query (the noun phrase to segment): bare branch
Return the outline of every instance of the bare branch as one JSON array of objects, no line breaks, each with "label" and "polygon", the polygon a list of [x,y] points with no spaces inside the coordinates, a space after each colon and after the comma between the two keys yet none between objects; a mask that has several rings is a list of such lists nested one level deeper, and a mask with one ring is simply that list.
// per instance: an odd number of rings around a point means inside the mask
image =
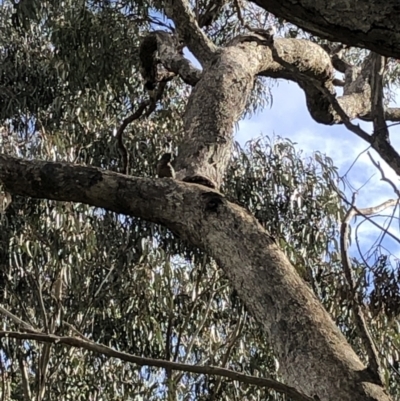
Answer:
[{"label": "bare branch", "polygon": [[47,383],[49,364],[51,355],[52,345],[51,343],[45,343],[43,345],[41,354],[37,361],[38,365],[39,378],[38,379],[38,394],[37,399],[40,401],[44,398],[46,389],[46,381]]},{"label": "bare branch", "polygon": [[374,160],[370,152],[367,153],[371,161],[376,168],[380,171],[381,175],[381,180],[386,182],[390,184],[394,192],[398,197],[397,203],[400,199],[400,191],[397,187],[392,181],[387,178],[382,168],[378,162]]},{"label": "bare branch", "polygon": [[[8,401],[9,389],[10,384],[9,384],[7,379],[6,378],[6,374],[4,364],[2,359],[0,359],[0,363],[1,375],[2,378],[1,383],[1,401]],[[7,396],[7,400],[6,398]]]},{"label": "bare branch", "polygon": [[[242,331],[247,317],[247,313],[246,313],[239,317],[234,329],[228,338],[227,343],[227,347],[226,351],[223,356],[222,361],[222,367],[225,367],[229,360],[232,351],[237,339],[240,337]],[[222,381],[222,377],[220,377],[216,384],[211,397],[209,401],[214,401],[216,398],[221,387]]]},{"label": "bare branch", "polygon": [[376,214],[390,207],[396,206],[400,201],[400,199],[389,199],[381,204],[376,206],[365,208],[358,208],[354,207],[354,216],[358,215],[363,216],[367,216],[371,215]]},{"label": "bare branch", "polygon": [[128,153],[124,144],[123,139],[123,133],[127,126],[132,122],[138,119],[142,115],[146,108],[151,102],[148,100],[141,103],[136,111],[128,117],[124,119],[122,123],[118,129],[116,134],[117,146],[122,158],[122,163],[121,174],[127,174],[128,164]]},{"label": "bare branch", "polygon": [[[385,231],[385,228],[380,225],[373,220],[369,215],[372,210],[372,215],[379,212],[385,209],[385,208],[394,206],[399,203],[399,200],[393,199],[386,201],[381,205],[374,207],[359,209],[351,204],[344,196],[337,192],[338,196],[348,205],[354,209],[355,215],[353,216],[361,216],[365,218],[369,222],[380,230]],[[387,235],[388,235],[396,242],[400,244],[400,239],[388,231],[386,231]],[[364,215],[363,211],[367,211]]]},{"label": "bare branch", "polygon": [[[45,332],[49,332],[49,328],[50,330],[46,309],[44,303],[43,297],[43,293],[42,291],[43,287],[40,275],[39,269],[36,265],[35,268],[34,266],[36,278],[35,282],[37,289],[37,294],[38,298],[44,326]],[[33,234],[36,235],[36,233]]]},{"label": "bare branch", "polygon": [[29,380],[29,376],[28,369],[26,365],[26,361],[25,361],[21,352],[18,352],[18,361],[21,374],[23,391],[24,395],[26,401],[28,401],[32,400],[30,385]]},{"label": "bare branch", "polygon": [[26,333],[6,331],[0,331],[0,338],[12,338],[28,340],[33,340],[53,344],[64,344],[73,347],[85,349],[93,352],[136,364],[140,366],[150,366],[193,373],[219,376],[228,378],[237,381],[262,387],[266,387],[288,396],[298,401],[314,401],[314,400],[298,392],[295,388],[291,387],[272,379],[261,378],[254,376],[250,376],[227,369],[211,366],[199,366],[156,359],[135,356],[127,353],[117,351],[107,346],[96,343],[89,340],[76,337],[62,337],[50,334],[34,333]]},{"label": "bare branch", "polygon": [[129,161],[129,156],[123,141],[123,135],[124,131],[128,125],[134,121],[139,119],[143,114],[146,110],[145,116],[147,117],[153,113],[156,108],[157,103],[163,96],[167,80],[159,83],[159,85],[154,98],[141,102],[135,112],[126,118],[124,119],[122,123],[118,129],[116,134],[117,146],[122,158],[121,174],[127,174]]},{"label": "bare branch", "polygon": [[352,204],[342,222],[340,234],[340,244],[342,264],[345,275],[351,294],[351,302],[354,318],[358,331],[358,333],[362,341],[368,357],[369,364],[369,368],[375,379],[379,385],[383,383],[381,368],[379,357],[376,347],[367,327],[367,325],[361,307],[362,300],[361,300],[357,291],[356,284],[352,274],[351,262],[348,251],[349,224],[355,213],[353,208],[355,203],[355,194],[353,194]]},{"label": "bare branch", "polygon": [[10,312],[2,306],[0,304],[0,313],[10,318],[15,324],[19,325],[27,331],[36,332],[36,330],[30,325]]},{"label": "bare branch", "polygon": [[[394,108],[386,108],[384,111],[385,120],[396,122],[400,121],[400,108],[396,108],[392,107]],[[371,112],[369,112],[361,116],[359,116],[360,119],[366,121],[372,121],[373,117]]]}]

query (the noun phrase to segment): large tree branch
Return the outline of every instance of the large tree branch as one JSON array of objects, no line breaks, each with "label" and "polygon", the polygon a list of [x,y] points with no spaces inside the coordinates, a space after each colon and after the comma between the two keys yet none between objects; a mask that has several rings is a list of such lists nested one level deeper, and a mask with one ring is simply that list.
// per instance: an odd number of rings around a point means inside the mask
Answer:
[{"label": "large tree branch", "polygon": [[370,58],[367,59],[361,68],[344,67],[346,71],[346,77],[343,96],[337,97],[333,86],[334,72],[331,58],[321,46],[306,40],[288,39],[276,39],[271,45],[253,34],[237,38],[219,52],[204,70],[190,97],[184,118],[185,137],[180,147],[176,167],[178,178],[186,181],[204,183],[197,177],[205,177],[212,183],[208,186],[219,188],[230,157],[233,127],[242,114],[256,75],[288,79],[298,83],[305,93],[310,114],[318,123],[333,124],[343,123],[352,131],[372,145],[393,169],[400,175],[400,157],[390,144],[380,137],[372,137],[350,121],[356,118],[371,115]]},{"label": "large tree branch", "polygon": [[[384,108],[384,112],[385,120],[389,121],[398,122],[400,121],[400,108],[390,107],[392,108]],[[360,119],[364,121],[372,121],[373,117],[371,111],[366,114],[358,117]]]},{"label": "large tree branch", "polygon": [[[314,110],[325,112],[332,111],[333,121],[342,122],[351,131],[367,142],[394,170],[400,176],[400,156],[390,143],[386,124],[384,120],[384,114],[382,102],[382,84],[378,85],[382,78],[382,58],[376,63],[377,55],[371,52],[366,58],[360,68],[345,68],[346,76],[343,96],[336,99],[331,80],[322,81],[315,77],[301,73],[297,81],[306,93],[309,109],[312,116]],[[370,135],[350,121],[360,115],[371,113],[375,127],[379,120],[379,126],[384,128],[377,128],[378,131]],[[297,76],[297,70],[292,64],[287,62],[279,53],[279,49],[275,44],[269,43],[274,60]],[[310,97],[310,93],[314,92],[315,96]],[[380,102],[380,107],[375,106]],[[375,117],[378,112],[379,118]],[[378,96],[374,95],[378,92]]]},{"label": "large tree branch", "polygon": [[187,0],[172,0],[160,1],[156,1],[161,9],[165,10],[168,17],[174,21],[179,36],[203,66],[211,59],[213,54],[217,51],[218,47],[214,44],[200,28],[193,13],[190,9],[189,4]]},{"label": "large tree branch", "polygon": [[349,45],[369,48],[379,54],[400,59],[400,9],[397,1],[364,1],[350,0],[346,1],[340,0],[290,0],[286,1],[276,0],[249,0],[279,17],[283,18],[296,25],[312,33],[335,42],[341,42]]},{"label": "large tree branch", "polygon": [[255,75],[261,74],[276,78],[280,77],[295,80],[305,76],[313,76],[325,82],[331,78],[333,69],[330,63],[330,59],[320,46],[304,40],[286,39],[277,39],[277,46],[282,50],[282,56],[296,67],[297,75],[274,61],[270,49],[266,46],[256,36],[249,36],[238,40],[220,51],[204,70],[201,78],[194,88],[188,103],[184,117],[185,137],[180,147],[176,167],[178,178],[194,182],[199,182],[195,178],[199,176],[208,178],[218,188],[221,184],[231,153],[233,127],[242,115],[248,97],[253,87]]},{"label": "large tree branch", "polygon": [[281,374],[285,382],[312,397],[316,397],[322,401],[331,401],[339,399],[346,401],[386,401],[390,399],[381,386],[376,384],[325,310],[273,240],[252,215],[240,207],[227,201],[220,193],[201,186],[182,183],[171,179],[152,179],[130,177],[89,167],[75,166],[69,164],[22,160],[0,154],[0,179],[11,194],[26,196],[84,203],[163,224],[183,239],[202,249],[213,257],[221,267],[255,318],[261,323],[280,362]]}]

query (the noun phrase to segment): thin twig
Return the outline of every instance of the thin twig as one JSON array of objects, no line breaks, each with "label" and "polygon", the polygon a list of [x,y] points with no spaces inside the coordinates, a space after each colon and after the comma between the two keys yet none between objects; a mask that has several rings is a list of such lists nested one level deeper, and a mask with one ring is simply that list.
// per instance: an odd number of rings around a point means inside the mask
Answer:
[{"label": "thin twig", "polygon": [[38,297],[39,301],[40,309],[42,315],[45,331],[45,332],[49,332],[49,325],[46,310],[44,303],[43,297],[43,293],[42,288],[43,288],[40,276],[40,273],[37,267],[38,266],[35,266],[36,280],[35,285],[36,283]]},{"label": "thin twig", "polygon": [[6,393],[6,382],[7,384],[6,378],[6,374],[4,365],[2,359],[4,358],[0,358],[0,364],[2,380],[1,383],[2,381],[2,394],[1,401],[6,401],[5,398],[7,396]]},{"label": "thin twig", "polygon": [[376,168],[380,171],[381,175],[381,180],[386,182],[390,184],[393,190],[400,200],[400,191],[397,187],[392,181],[387,178],[381,166],[380,167],[380,163],[374,160],[370,152],[367,153],[371,161]]},{"label": "thin twig", "polygon": [[0,305],[0,312],[8,317],[17,324],[21,326],[23,329],[28,331],[31,332],[37,333],[37,331],[29,324],[25,322],[10,312]]},{"label": "thin twig", "polygon": [[29,379],[29,375],[28,370],[26,366],[26,362],[23,357],[23,356],[19,350],[18,356],[19,368],[20,368],[24,397],[26,401],[30,401],[32,400]]},{"label": "thin twig", "polygon": [[[178,356],[180,348],[182,337],[183,331],[186,330],[187,326],[189,323],[193,313],[197,305],[197,300],[201,298],[202,295],[211,289],[212,285],[212,284],[208,286],[205,290],[200,293],[198,291],[199,285],[203,275],[204,271],[205,270],[200,270],[199,274],[198,274],[195,287],[196,287],[196,295],[194,300],[193,300],[191,308],[184,321],[181,325],[179,331],[173,359],[175,362],[178,358]],[[213,283],[213,280],[210,281]]]},{"label": "thin twig", "polygon": [[367,148],[360,152],[357,156],[353,161],[347,170],[340,178],[343,179],[350,171],[356,163],[361,156],[371,148],[371,146],[368,146]]},{"label": "thin twig", "polygon": [[[219,292],[220,288],[217,289],[213,288],[216,283],[217,279],[217,272],[214,273],[213,279],[210,285],[212,291],[209,297],[209,300],[207,304],[203,319],[199,324],[195,332],[192,336],[191,340],[189,344],[185,350],[185,356],[183,359],[183,363],[186,363],[191,353],[193,347],[196,341],[198,340],[199,334],[203,328],[209,316],[209,313],[211,309],[211,305],[214,299],[214,295]],[[182,378],[183,374],[177,374],[174,380],[177,385]]]},{"label": "thin twig", "polygon": [[[227,348],[225,354],[223,355],[221,367],[225,367],[228,362],[230,356],[234,346],[237,340],[240,336],[242,332],[247,315],[245,312],[238,320],[236,326],[227,342]],[[209,401],[214,401],[217,396],[221,386],[222,381],[222,377],[219,377],[215,385],[215,389]]]},{"label": "thin twig", "polygon": [[[393,182],[386,177],[382,168],[379,163],[375,161],[372,157],[372,155],[368,151],[368,155],[371,161],[378,170],[380,171],[381,175],[381,180],[387,182],[392,188],[395,193],[398,197],[398,199],[400,202],[400,192],[399,190]],[[398,202],[393,210],[393,212],[389,219],[389,220],[386,225],[387,227],[383,232],[381,236],[380,237],[379,244],[381,244],[385,236],[385,235],[389,233],[389,229],[392,223],[396,209],[398,205]]]},{"label": "thin twig", "polygon": [[118,129],[116,134],[117,146],[122,158],[122,163],[121,174],[127,174],[129,157],[128,158],[128,153],[123,141],[123,135],[124,131],[128,125],[134,121],[139,119],[143,114],[148,107],[144,117],[148,117],[155,111],[157,103],[162,97],[167,83],[175,77],[175,75],[168,75],[160,80],[155,96],[140,103],[137,110],[132,114],[123,120],[123,121]]},{"label": "thin twig", "polygon": [[[356,212],[355,216],[361,216],[363,217],[380,230],[384,230],[384,228],[373,220],[368,214],[375,214],[388,207],[395,206],[400,203],[400,199],[391,199],[386,201],[382,204],[375,207],[365,208],[360,209],[354,206],[353,205],[354,212]],[[351,202],[349,202],[341,193],[337,192],[338,196],[348,205],[351,206]],[[400,239],[391,233],[387,232],[388,235],[396,242],[400,244]]]},{"label": "thin twig", "polygon": [[[186,354],[183,360],[183,363],[186,363],[189,358],[190,355],[193,347],[196,341],[198,341],[199,335],[203,328],[206,322],[209,317],[209,313],[211,309],[212,302],[214,301],[214,297],[216,293],[217,292],[215,288],[214,288],[211,293],[209,299],[203,318],[201,321],[198,325],[195,332],[192,336],[192,338],[189,344],[186,349]],[[215,274],[214,278],[215,278],[213,283],[212,284],[212,288],[215,285],[217,276]]]},{"label": "thin twig", "polygon": [[354,192],[352,199],[352,204],[341,224],[340,237],[340,242],[341,256],[343,268],[348,285],[350,289],[351,297],[351,302],[355,323],[357,327],[359,335],[362,341],[368,357],[369,367],[371,374],[373,374],[378,383],[382,384],[383,382],[380,363],[377,349],[369,332],[367,326],[360,304],[361,300],[357,291],[356,284],[352,274],[352,268],[348,250],[349,223],[356,213],[354,209],[356,195]]},{"label": "thin twig", "polygon": [[122,124],[120,126],[117,131],[116,136],[118,148],[122,158],[122,168],[121,170],[122,174],[127,174],[128,160],[128,153],[124,144],[122,136],[125,129],[130,123],[136,120],[141,117],[146,108],[150,104],[150,100],[146,100],[141,103],[136,111],[132,114],[123,120]]},{"label": "thin twig", "polygon": [[241,10],[241,7],[240,0],[234,0],[233,3],[234,7],[236,10],[238,20],[239,20],[243,27],[247,27],[247,25],[243,18]]}]

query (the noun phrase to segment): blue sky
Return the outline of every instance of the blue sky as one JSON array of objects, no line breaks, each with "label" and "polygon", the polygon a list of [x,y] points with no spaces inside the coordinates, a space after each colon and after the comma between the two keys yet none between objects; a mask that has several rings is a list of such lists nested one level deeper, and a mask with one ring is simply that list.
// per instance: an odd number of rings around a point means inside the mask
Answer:
[{"label": "blue sky", "polygon": [[[269,135],[274,134],[290,139],[298,144],[298,149],[302,149],[308,154],[318,150],[332,158],[342,174],[344,174],[360,153],[368,148],[368,144],[346,129],[343,125],[327,126],[315,122],[311,117],[307,109],[303,91],[294,83],[283,80],[279,80],[277,85],[272,88],[273,102],[272,107],[267,106],[264,110],[251,118],[240,122],[238,130],[235,135],[236,139],[241,143],[258,136],[262,133]],[[379,185],[375,194],[371,194],[371,185],[367,185],[367,189],[360,192],[359,198],[360,206],[371,206],[368,200],[385,198],[381,192],[389,185],[380,183],[380,175],[372,165],[366,153],[359,158],[349,175],[352,183],[356,188],[362,185],[375,174],[370,184]],[[375,159],[380,161],[386,175],[399,185],[399,178],[375,152],[370,150]],[[400,126],[390,127],[391,142],[394,147],[400,150]],[[372,132],[372,124],[359,121],[355,121],[368,133]],[[366,198],[360,195],[366,191]]]},{"label": "blue sky", "polygon": [[[356,159],[355,163],[347,176],[355,190],[361,188],[358,195],[356,205],[360,207],[368,207],[375,206],[385,201],[396,197],[392,189],[386,182],[382,182],[380,173],[372,164],[366,152],[357,158],[362,152],[368,148],[368,144],[346,129],[343,125],[327,126],[317,123],[311,118],[306,106],[304,93],[296,84],[288,81],[281,80],[272,88],[273,102],[272,107],[268,107],[251,118],[240,122],[234,139],[243,144],[250,139],[263,135],[277,135],[297,143],[296,148],[304,151],[306,155],[310,155],[317,150],[332,158],[341,175],[347,172]],[[364,223],[359,229],[359,238],[363,249],[367,249],[373,244],[380,232],[369,223]],[[374,159],[380,162],[387,178],[391,179],[400,190],[400,179],[386,163],[375,152],[371,150]],[[400,151],[400,126],[390,127],[392,145]],[[382,244],[400,258],[400,245],[386,236]],[[399,237],[399,222],[394,220],[389,230],[393,234]],[[372,132],[372,124],[358,121],[362,128],[368,133]],[[384,224],[387,219],[377,217],[374,221]],[[387,209],[384,214],[389,214],[393,209]],[[400,92],[397,100],[400,102]],[[395,214],[399,217],[399,211]]]},{"label": "blue sky", "polygon": [[[294,83],[284,80],[277,80],[271,90],[273,98],[272,107],[268,106],[250,118],[239,121],[239,126],[235,133],[235,139],[242,145],[249,140],[263,135],[287,138],[296,143],[297,150],[304,150],[305,155],[311,156],[314,151],[318,151],[332,158],[341,175],[345,174],[351,185],[358,193],[356,204],[358,208],[376,206],[387,200],[397,198],[392,189],[386,182],[381,181],[381,174],[372,164],[367,154],[368,144],[349,131],[342,125],[328,126],[316,123],[311,117],[307,109],[304,92]],[[370,223],[365,221],[358,229],[358,238],[361,248],[365,253],[376,242],[382,232]],[[375,160],[379,162],[388,178],[400,189],[400,179],[388,165],[379,157],[375,151],[369,150]],[[373,220],[387,228],[390,233],[398,237],[400,232],[399,221],[395,220],[387,227],[388,217],[377,217]],[[386,235],[382,241],[382,246],[390,250],[396,257],[400,259],[400,247],[398,243]],[[400,126],[392,126],[389,131],[392,145],[400,151]],[[361,121],[355,121],[368,133],[373,132],[372,124]],[[358,252],[354,240],[355,230],[353,230],[351,252],[353,256],[358,257]],[[185,55],[200,69],[200,65],[190,52],[186,50]],[[394,209],[387,209],[381,214],[390,215]],[[400,104],[400,91],[397,92],[396,103]],[[348,189],[349,201],[353,193]],[[358,223],[363,219],[359,218],[354,223]],[[394,215],[399,216],[398,209]]]}]

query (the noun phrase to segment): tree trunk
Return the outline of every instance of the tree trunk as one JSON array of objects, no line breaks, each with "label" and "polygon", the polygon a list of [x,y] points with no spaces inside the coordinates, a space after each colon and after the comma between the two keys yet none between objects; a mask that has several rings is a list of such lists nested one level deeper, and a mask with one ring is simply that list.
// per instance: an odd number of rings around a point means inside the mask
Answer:
[{"label": "tree trunk", "polygon": [[[237,38],[225,48],[217,48],[199,28],[191,13],[187,2],[183,0],[159,1],[176,24],[178,33],[203,65],[203,72],[196,71],[187,63],[181,68],[171,61],[175,54],[173,41],[163,40],[163,35],[158,35],[150,44],[158,47],[158,55],[166,68],[181,74],[184,81],[195,85],[184,116],[185,136],[180,148],[176,168],[176,180],[165,178],[157,180],[131,177],[94,168],[58,163],[20,160],[0,154],[0,179],[11,194],[64,201],[80,202],[163,224],[183,239],[200,248],[215,258],[253,315],[264,327],[266,336],[279,360],[281,375],[286,383],[307,395],[321,401],[386,401],[390,398],[361,362],[320,303],[273,240],[252,215],[236,205],[229,202],[217,191],[200,185],[183,183],[178,181],[207,182],[214,188],[220,188],[230,157],[233,127],[242,114],[256,75],[282,77],[299,83],[306,94],[310,112],[316,120],[328,124],[340,123],[344,112],[350,119],[371,114],[368,67],[350,75],[350,79],[344,84],[344,95],[336,99],[333,85],[334,71],[330,56],[318,45],[304,40],[286,39],[269,40],[254,34]],[[393,164],[400,171],[400,156],[396,152]],[[323,25],[319,18],[309,26]],[[297,5],[292,11],[302,10],[302,19],[306,12]],[[333,97],[337,104],[334,108],[328,96]],[[267,7],[279,7],[273,0]],[[332,7],[327,4],[328,10],[334,15]],[[362,19],[352,22],[355,27]],[[388,10],[388,6],[381,5],[383,10]]]},{"label": "tree trunk", "polygon": [[328,314],[273,240],[252,215],[240,207],[229,202],[218,192],[199,185],[182,183],[168,178],[158,180],[130,177],[89,167],[74,166],[69,164],[21,160],[0,154],[0,179],[12,194],[65,201],[80,202],[163,224],[183,239],[200,248],[215,258],[253,315],[264,327],[266,336],[279,360],[281,374],[287,384],[310,396],[323,401],[345,400],[352,401],[386,401],[390,399],[382,387],[374,383],[369,374]]}]

